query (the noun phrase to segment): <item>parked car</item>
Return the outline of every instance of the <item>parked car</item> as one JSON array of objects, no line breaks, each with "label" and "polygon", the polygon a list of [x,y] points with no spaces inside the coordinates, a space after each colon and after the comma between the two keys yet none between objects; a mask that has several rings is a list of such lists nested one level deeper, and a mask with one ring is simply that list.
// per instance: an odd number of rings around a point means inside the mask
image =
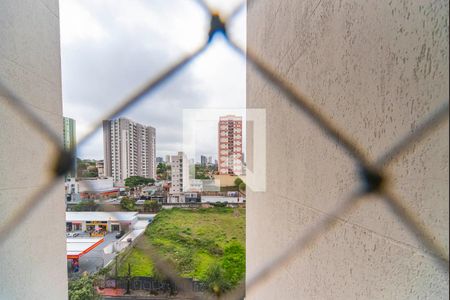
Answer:
[{"label": "parked car", "polygon": [[115,237],[117,238],[115,239],[118,239],[122,237],[125,233],[125,231],[121,230],[123,231],[118,232]]}]

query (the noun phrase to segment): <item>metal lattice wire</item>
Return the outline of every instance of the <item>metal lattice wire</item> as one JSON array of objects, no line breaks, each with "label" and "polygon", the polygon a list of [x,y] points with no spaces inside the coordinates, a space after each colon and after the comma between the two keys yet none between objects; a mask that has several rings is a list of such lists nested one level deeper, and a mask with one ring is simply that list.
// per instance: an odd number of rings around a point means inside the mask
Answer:
[{"label": "metal lattice wire", "polygon": [[[414,235],[442,272],[448,272],[449,259],[445,249],[422,224],[419,219],[403,202],[400,197],[392,192],[386,183],[390,181],[386,169],[394,159],[406,153],[409,147],[418,143],[433,132],[440,124],[448,120],[449,106],[447,100],[416,127],[412,133],[400,139],[388,150],[377,159],[372,161],[366,157],[362,147],[349,137],[342,128],[338,128],[325,113],[315,108],[314,101],[295,88],[273,68],[261,60],[249,49],[244,50],[228,35],[227,27],[246,6],[250,8],[250,3],[243,2],[225,19],[215,12],[202,0],[194,0],[209,14],[211,21],[207,39],[201,47],[179,60],[125,98],[118,106],[95,123],[92,130],[80,140],[77,146],[84,144],[102,125],[102,120],[115,118],[131,106],[135,105],[143,98],[183,69],[186,65],[207,51],[214,35],[219,32],[223,33],[231,49],[243,56],[263,77],[284,95],[286,99],[297,107],[318,127],[331,139],[345,151],[358,167],[360,187],[349,194],[333,212],[311,226],[310,230],[300,236],[291,248],[271,262],[257,274],[220,299],[242,299],[247,292],[257,288],[291,261],[301,255],[308,247],[316,242],[328,231],[332,230],[340,219],[351,211],[357,210],[366,196],[376,195],[383,200],[397,217]],[[71,168],[74,154],[72,151],[65,151],[57,133],[50,128],[24,104],[25,102],[6,86],[0,82],[0,94],[4,103],[10,106],[25,120],[34,126],[31,127],[42,135],[58,150],[59,154],[46,184],[26,200],[17,211],[13,212],[0,226],[0,243],[4,243],[8,237],[33,210],[37,206],[44,195],[50,191]],[[161,258],[151,244],[144,239],[140,239],[136,245],[152,257],[159,269],[193,300],[199,298],[187,286],[182,278],[177,275],[174,269]]]}]

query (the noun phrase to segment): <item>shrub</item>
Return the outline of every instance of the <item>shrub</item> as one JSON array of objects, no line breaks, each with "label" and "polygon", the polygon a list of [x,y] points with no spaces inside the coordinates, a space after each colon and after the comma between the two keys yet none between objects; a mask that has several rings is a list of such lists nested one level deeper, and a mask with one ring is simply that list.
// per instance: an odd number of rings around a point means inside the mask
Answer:
[{"label": "shrub", "polygon": [[162,205],[155,200],[146,200],[144,203],[144,211],[149,212],[158,212],[162,207]]},{"label": "shrub", "polygon": [[122,208],[128,211],[132,211],[136,210],[135,200],[132,199],[128,197],[123,197],[120,203]]},{"label": "shrub", "polygon": [[219,296],[231,288],[231,286],[228,280],[226,279],[224,270],[222,268],[219,264],[214,264],[209,267],[207,272],[206,274],[206,278],[205,283],[209,291],[217,296]]},{"label": "shrub", "polygon": [[234,181],[235,186],[238,187],[239,187],[242,182],[243,184],[243,180],[242,179],[238,177],[238,179],[237,177]]},{"label": "shrub", "polygon": [[85,272],[79,279],[71,280],[69,282],[69,300],[97,300],[101,298],[96,292],[94,285],[94,277],[90,276]]},{"label": "shrub", "polygon": [[243,182],[239,184],[239,190],[240,190],[244,192],[246,191],[246,184]]},{"label": "shrub", "polygon": [[213,255],[219,256],[224,254],[224,252],[217,243],[216,243],[209,245],[208,248],[209,253],[211,253]]},{"label": "shrub", "polygon": [[110,266],[106,267],[104,267],[100,269],[97,273],[97,275],[101,276],[108,275],[111,271],[112,267]]},{"label": "shrub", "polygon": [[221,260],[221,266],[224,270],[226,279],[231,285],[235,285],[243,279],[245,272],[245,249],[240,243],[234,243],[224,249],[224,255]]},{"label": "shrub", "polygon": [[84,200],[74,206],[73,209],[75,211],[94,211],[96,210],[98,205],[93,201],[95,200]]}]

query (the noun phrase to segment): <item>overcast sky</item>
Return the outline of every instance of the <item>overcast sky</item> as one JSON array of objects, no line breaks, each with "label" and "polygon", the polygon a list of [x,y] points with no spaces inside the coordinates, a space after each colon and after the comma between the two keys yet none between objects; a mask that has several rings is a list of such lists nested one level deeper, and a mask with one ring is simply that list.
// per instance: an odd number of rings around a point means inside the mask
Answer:
[{"label": "overcast sky", "polygon": [[[76,120],[78,139],[88,131],[96,121],[108,112],[133,90],[178,59],[199,47],[206,40],[210,19],[195,0],[60,0],[63,106],[64,116],[70,117]],[[157,90],[121,115],[143,124],[155,127],[157,136],[156,144],[157,156],[163,156],[183,150],[183,109],[223,109],[224,115],[236,109],[245,109],[245,83],[246,69],[244,59],[228,47],[221,37],[215,39],[205,53]],[[217,122],[203,121],[196,132],[196,159],[201,154],[217,157]],[[103,136],[101,128],[82,148],[77,149],[79,158],[103,159]],[[234,21],[229,31],[241,45],[245,45],[246,33],[245,11],[242,11]],[[206,1],[212,7],[226,15],[241,3],[241,0]]]}]

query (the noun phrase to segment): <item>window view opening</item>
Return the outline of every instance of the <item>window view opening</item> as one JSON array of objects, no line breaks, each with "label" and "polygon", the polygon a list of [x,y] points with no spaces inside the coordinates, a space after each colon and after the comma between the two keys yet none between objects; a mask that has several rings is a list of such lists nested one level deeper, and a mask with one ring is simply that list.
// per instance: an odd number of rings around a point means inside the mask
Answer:
[{"label": "window view opening", "polygon": [[73,169],[65,177],[67,264],[70,298],[79,294],[82,281],[89,286],[88,291],[106,297],[120,294],[201,297],[221,296],[241,286],[245,277],[245,243],[246,189],[245,183],[246,65],[245,55],[233,49],[230,38],[245,48],[245,2],[239,1],[84,1],[65,1],[60,1],[64,131],[64,148],[73,153]]}]

